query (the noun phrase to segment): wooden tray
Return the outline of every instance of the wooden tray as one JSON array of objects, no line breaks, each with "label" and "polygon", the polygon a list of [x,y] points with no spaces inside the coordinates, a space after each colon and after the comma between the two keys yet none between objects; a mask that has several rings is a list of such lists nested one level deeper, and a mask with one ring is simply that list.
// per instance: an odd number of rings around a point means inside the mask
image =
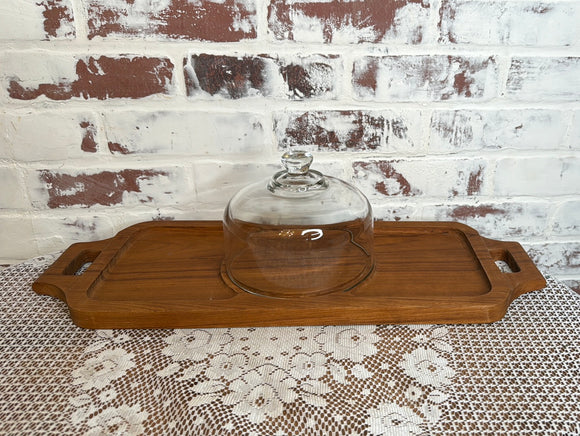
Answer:
[{"label": "wooden tray", "polygon": [[[223,255],[223,235],[221,222],[199,221],[141,223],[128,228],[108,240],[74,244],[33,284],[33,291],[62,299],[69,305],[71,318],[78,326],[89,328],[170,328],[406,323],[489,323],[501,319],[514,299],[526,292],[543,288],[547,283],[521,246],[515,242],[501,242],[481,237],[475,230],[462,224],[446,222],[375,222],[376,269],[366,281],[350,291],[313,297],[278,299],[254,295],[240,290],[223,280],[220,271]],[[513,272],[504,274],[495,264],[498,259],[506,262]],[[77,276],[80,268],[91,261],[90,267]]]}]

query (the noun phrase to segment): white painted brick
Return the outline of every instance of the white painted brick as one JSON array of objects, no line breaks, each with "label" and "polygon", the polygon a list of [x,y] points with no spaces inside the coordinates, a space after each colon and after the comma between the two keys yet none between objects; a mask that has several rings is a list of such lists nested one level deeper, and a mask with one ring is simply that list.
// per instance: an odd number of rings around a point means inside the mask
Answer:
[{"label": "white painted brick", "polygon": [[0,39],[34,39],[39,40],[44,39],[45,33],[42,23],[42,6],[37,5],[36,2],[27,2],[20,0],[3,0],[0,4]]},{"label": "white painted brick", "polygon": [[[30,246],[36,247],[38,252],[46,254],[61,251],[67,248],[72,244],[80,242],[98,241],[112,237],[122,230],[136,223],[160,220],[173,220],[210,219],[206,216],[198,216],[189,208],[182,210],[171,208],[154,209],[142,207],[136,208],[112,208],[105,213],[89,214],[77,213],[71,214],[64,210],[55,211],[49,215],[32,215],[26,218],[25,223],[31,222],[33,226],[25,225],[26,235],[35,243]],[[36,251],[31,249],[29,253],[20,258],[25,259],[36,255]],[[212,218],[221,219],[222,210]],[[4,217],[0,217],[1,222],[4,223]],[[20,243],[15,234],[16,242]],[[10,255],[8,258],[16,259]]]},{"label": "white painted brick", "polygon": [[443,1],[440,26],[443,42],[449,42],[463,44],[494,45],[502,44],[509,45],[562,46],[577,44],[579,39],[580,6],[578,2],[562,1],[553,1],[541,3],[534,1],[484,1],[449,0]]},{"label": "white painted brick", "polygon": [[24,178],[19,169],[10,166],[6,167],[0,167],[0,184],[1,188],[0,195],[0,209],[24,209],[29,207],[28,198],[23,184]]},{"label": "white painted brick", "polygon": [[357,186],[377,205],[393,196],[402,197],[412,196],[437,197],[447,198],[480,195],[487,191],[488,181],[487,163],[480,159],[403,159],[399,160],[355,162],[354,167],[354,180]]},{"label": "white painted brick", "polygon": [[580,57],[522,57],[512,59],[508,75],[506,90],[506,96],[514,100],[539,101],[577,101],[580,97]]},{"label": "white painted brick", "polygon": [[168,222],[173,221],[208,220],[222,220],[224,211],[223,207],[212,208],[198,203],[191,204],[167,205],[159,205],[155,208],[147,207],[117,208],[106,210],[106,217],[112,221],[112,235],[128,227],[138,223],[154,221],[164,221]]},{"label": "white painted brick", "polygon": [[[340,155],[332,154],[322,155],[324,154],[314,154],[314,160],[311,166],[312,169],[321,172],[323,175],[341,179],[346,181],[352,177],[352,169],[351,164],[349,161],[342,159]],[[282,165],[279,169],[283,169]]]},{"label": "white painted brick", "polygon": [[414,101],[418,102],[456,100],[489,100],[497,96],[498,88],[498,71],[495,57],[471,56],[416,55],[414,56],[385,56],[381,57],[367,56],[355,60],[353,70],[353,90],[355,98],[363,100],[390,101]]},{"label": "white painted brick", "polygon": [[373,215],[374,219],[380,221],[409,221],[418,219],[419,210],[415,204],[393,204],[390,202],[375,202],[372,205]]},{"label": "white painted brick", "polygon": [[10,263],[30,258],[39,254],[30,216],[24,214],[16,216],[0,216],[0,259],[2,263],[6,262]]},{"label": "white painted brick", "polygon": [[560,276],[560,280],[564,283],[570,288],[577,293],[580,294],[580,279],[568,278],[564,278]]},{"label": "white painted brick", "polygon": [[76,70],[77,59],[70,55],[51,53],[48,55],[35,51],[11,51],[0,54],[0,76],[4,91],[8,88],[11,80],[18,79],[19,84],[25,88],[38,88],[39,85],[49,83],[69,83],[78,78]]},{"label": "white painted brick", "polygon": [[545,272],[556,275],[561,274],[577,274],[580,267],[580,241],[575,241],[571,242],[551,242],[536,244],[523,244],[531,258],[540,269]]},{"label": "white painted brick", "polygon": [[94,241],[109,238],[115,234],[112,221],[108,216],[102,215],[64,214],[59,212],[58,214],[35,216],[33,220],[33,224],[35,236],[38,246],[39,252],[44,253],[50,253],[66,249],[72,243]]},{"label": "white painted brick", "polygon": [[386,142],[386,152],[397,152],[399,155],[424,153],[425,149],[424,138],[427,123],[425,120],[426,117],[425,112],[417,110],[408,111],[387,112],[385,116],[387,120],[385,144]]},{"label": "white painted brick", "polygon": [[[195,164],[196,184],[197,194],[196,215],[203,213],[207,219],[222,219],[224,212],[229,200],[241,189],[249,185],[258,184],[257,189],[261,189],[263,193],[269,195],[268,184],[273,176],[282,169],[281,165],[246,163],[201,162]],[[344,180],[346,171],[345,165],[341,161],[323,160],[317,160],[311,165],[312,169],[320,172],[328,177],[335,177]]]},{"label": "white painted brick", "polygon": [[221,219],[224,211],[221,210],[212,217],[208,217],[207,212],[200,214],[190,206],[178,209],[172,205],[153,208],[141,206],[135,207],[110,208],[105,211],[96,211],[91,210],[86,213],[81,213],[77,210],[73,215],[64,210],[53,211],[50,215],[41,215],[34,218],[34,228],[38,242],[40,251],[46,253],[64,249],[73,243],[100,240],[112,237],[124,229],[138,223],[154,221]]},{"label": "white painted brick", "polygon": [[433,112],[431,120],[430,132],[429,151],[437,153],[459,152],[467,150],[492,149],[515,149],[530,150],[555,149],[563,147],[567,124],[567,118],[564,112],[556,110],[461,110],[452,111],[438,110]]},{"label": "white painted brick", "polygon": [[[274,174],[282,169],[282,165],[274,160],[270,163],[238,163],[214,161],[202,161],[194,163],[195,188],[197,195],[196,209],[207,210],[215,217],[215,211],[220,211],[220,217],[228,202],[234,194],[244,187],[252,183],[263,182],[265,190],[268,182]],[[329,176],[345,179],[345,165],[339,160],[328,160],[315,158],[311,168]]]},{"label": "white painted brick", "polygon": [[[106,238],[139,221],[184,219],[221,219],[226,203],[237,190],[251,182],[265,181],[281,168],[275,147],[305,147],[316,152],[313,168],[333,176],[352,180],[369,196],[377,220],[451,220],[465,222],[490,238],[512,238],[527,243],[534,261],[551,272],[579,278],[580,224],[580,161],[576,151],[580,149],[580,58],[576,54],[580,41],[580,2],[568,1],[441,0],[442,15],[438,2],[401,3],[393,7],[392,23],[378,22],[380,13],[357,14],[382,5],[375,1],[339,1],[344,20],[329,24],[310,10],[325,8],[333,14],[333,1],[262,1],[258,15],[258,38],[248,44],[222,40],[219,29],[209,32],[209,39],[217,43],[209,56],[217,60],[245,56],[257,64],[241,70],[234,82],[225,74],[197,74],[221,88],[222,99],[193,95],[182,62],[192,57],[167,39],[204,40],[197,34],[163,34],[158,22],[177,17],[183,10],[168,0],[154,2],[117,0],[75,1],[75,11],[86,11],[93,22],[76,25],[92,42],[88,53],[84,42],[49,41],[74,38],[73,18],[63,18],[50,34],[42,11],[50,4],[71,9],[71,0],[1,0],[0,5],[0,40],[4,41],[0,62],[0,125],[0,260],[19,260],[68,247],[72,243]],[[215,2],[226,11],[247,5],[246,28],[240,38],[254,39],[254,1]],[[329,118],[313,118],[288,133],[292,119],[297,113],[328,114]],[[356,112],[381,116],[384,124],[365,124],[358,134]],[[266,15],[266,6],[289,10],[289,28],[281,30],[283,15]],[[124,62],[152,54],[161,62]],[[504,95],[499,96],[499,73],[507,75]],[[71,179],[41,178],[44,167],[49,175],[69,175]],[[134,99],[156,94],[157,98],[137,103]],[[323,135],[333,133],[337,140],[331,145]],[[306,128],[319,128],[325,132],[319,137]],[[129,85],[140,71],[140,86]],[[484,109],[471,104],[489,100]],[[92,143],[87,144],[87,128],[93,134]],[[435,51],[436,32],[440,31],[439,47]],[[405,102],[391,107],[378,102]],[[141,50],[137,38],[147,38]],[[102,172],[104,179],[90,177]],[[504,55],[514,52],[513,61]],[[352,50],[342,50],[347,42]]]},{"label": "white painted brick", "polygon": [[[0,149],[6,150],[9,156],[19,161],[62,160],[86,157],[89,146],[96,151],[97,124],[93,115],[89,113],[73,113],[61,111],[57,112],[41,112],[31,111],[23,114],[0,115]],[[91,146],[86,144],[91,139],[96,142]]]},{"label": "white painted brick", "polygon": [[13,159],[13,154],[11,144],[9,140],[8,130],[9,124],[9,117],[4,113],[0,113],[0,159]]},{"label": "white painted brick", "polygon": [[0,39],[22,39],[41,40],[45,38],[45,33],[42,14],[43,8],[35,2],[24,1],[20,0],[3,0],[0,4]]},{"label": "white painted brick", "polygon": [[575,111],[570,135],[570,139],[569,148],[573,150],[580,150],[580,111]]},{"label": "white painted brick", "polygon": [[425,206],[422,210],[422,220],[455,221],[469,225],[478,231],[483,236],[494,238],[514,237],[525,238],[544,235],[547,229],[550,206],[549,202],[543,201],[539,202],[523,202],[513,203],[509,202],[464,204],[459,205],[441,204]]},{"label": "white painted brick", "polygon": [[580,235],[580,200],[571,200],[563,203],[556,209],[553,220],[554,222],[553,233],[559,235]]},{"label": "white painted brick", "polygon": [[571,156],[566,158],[547,157],[527,158],[506,158],[498,161],[495,173],[495,194],[502,196],[520,195],[541,196],[553,196],[580,193],[580,159]]},{"label": "white painted brick", "polygon": [[195,188],[197,195],[197,207],[213,210],[223,210],[232,196],[243,187],[252,183],[266,180],[272,176],[275,172],[280,170],[280,166],[275,164],[264,164],[234,163],[214,161],[194,162],[194,172]]},{"label": "white painted brick", "polygon": [[103,114],[109,148],[113,153],[184,154],[195,156],[204,155],[242,154],[264,152],[266,143],[264,132],[265,123],[260,115],[242,112],[226,113],[203,111],[180,111],[132,112],[107,112]]},{"label": "white painted brick", "polygon": [[435,40],[436,36],[433,35],[432,28],[430,21],[432,20],[431,13],[434,6],[434,1],[427,0],[420,3],[408,2],[399,8],[396,12],[391,29],[385,33],[382,42],[390,44],[398,43],[405,44],[418,44]]},{"label": "white painted brick", "polygon": [[[72,18],[71,4],[69,0],[59,0],[56,4],[53,0],[52,5],[46,0],[42,1],[14,0],[3,0],[0,3],[0,40],[43,40],[51,38],[73,37],[75,32],[74,25]],[[51,18],[50,21],[43,15],[46,10]],[[58,13],[50,14],[51,10]]]}]

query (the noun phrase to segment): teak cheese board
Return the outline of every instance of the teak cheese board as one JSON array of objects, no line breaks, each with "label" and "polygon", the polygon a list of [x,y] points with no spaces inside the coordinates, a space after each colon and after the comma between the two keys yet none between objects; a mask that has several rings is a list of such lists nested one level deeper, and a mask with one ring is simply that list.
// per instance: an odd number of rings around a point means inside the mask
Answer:
[{"label": "teak cheese board", "polygon": [[[35,293],[53,296],[67,302],[73,323],[85,328],[177,328],[359,324],[442,323],[490,323],[501,319],[514,299],[526,292],[543,288],[547,283],[519,243],[486,239],[469,226],[452,222],[376,222],[374,232],[376,265],[373,272],[363,283],[349,291],[309,297],[280,299],[255,295],[239,289],[222,276],[221,270],[224,253],[222,224],[218,221],[167,221],[142,223],[127,228],[108,240],[73,244],[32,284]],[[501,260],[508,264],[512,272],[502,272],[495,263]],[[88,268],[80,274],[81,267],[89,263]]]}]

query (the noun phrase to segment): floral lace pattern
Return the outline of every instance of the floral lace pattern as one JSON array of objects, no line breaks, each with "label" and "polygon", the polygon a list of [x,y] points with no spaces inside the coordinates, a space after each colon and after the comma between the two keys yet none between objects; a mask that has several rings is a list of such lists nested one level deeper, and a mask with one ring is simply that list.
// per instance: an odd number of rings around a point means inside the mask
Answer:
[{"label": "floral lace pattern", "polygon": [[[85,349],[84,363],[72,372],[72,384],[78,386],[83,393],[71,399],[78,408],[74,416],[75,423],[84,424],[86,432],[106,432],[139,433],[153,416],[163,409],[181,409],[197,417],[182,430],[199,434],[237,434],[241,431],[257,434],[270,434],[272,427],[280,434],[316,434],[323,430],[319,417],[325,416],[335,407],[342,409],[342,413],[332,414],[332,426],[339,432],[379,434],[396,429],[409,434],[423,434],[440,416],[438,405],[446,397],[445,390],[454,373],[444,356],[452,350],[445,342],[446,328],[427,326],[402,329],[383,326],[323,326],[317,327],[202,329],[143,331],[100,330],[94,333],[98,339]],[[132,380],[148,380],[160,389],[142,393],[153,396],[137,403],[150,406],[138,408],[133,404],[102,407],[119,399],[121,391],[132,384]],[[390,361],[380,358],[389,341],[408,344],[401,351],[389,350]],[[136,353],[145,356],[142,346],[146,346],[147,356],[154,363],[136,365]],[[174,422],[175,428],[185,423]],[[174,395],[165,397],[169,390]]]},{"label": "floral lace pattern", "polygon": [[[53,259],[49,257],[0,271],[0,297],[2,308],[0,351],[5,358],[0,363],[0,417],[0,433],[31,433],[42,431],[64,434],[318,435],[323,434],[352,435],[525,434],[574,434],[579,431],[578,398],[580,325],[580,298],[551,278],[547,288],[524,296],[516,301],[503,321],[490,325],[453,326],[431,325],[407,326],[314,326],[304,327],[155,330],[83,330],[73,325],[63,302],[34,294],[29,285]],[[521,417],[502,415],[502,402],[520,411]],[[554,412],[538,405],[547,400],[562,406]],[[542,354],[541,373],[533,367],[541,361],[532,359],[534,352]],[[549,354],[540,352],[551,346]]]}]

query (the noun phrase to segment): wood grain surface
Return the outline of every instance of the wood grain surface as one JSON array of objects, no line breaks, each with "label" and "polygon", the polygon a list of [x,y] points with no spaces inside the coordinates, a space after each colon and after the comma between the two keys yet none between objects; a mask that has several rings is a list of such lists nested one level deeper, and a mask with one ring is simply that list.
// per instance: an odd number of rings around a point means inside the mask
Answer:
[{"label": "wood grain surface", "polygon": [[[224,255],[222,223],[217,221],[142,222],[126,229],[110,239],[71,245],[61,256],[33,285],[34,292],[59,298],[67,303],[73,323],[86,328],[170,328],[411,323],[489,323],[501,319],[514,299],[526,292],[543,288],[546,282],[521,246],[515,242],[501,242],[481,237],[473,228],[454,222],[375,222],[374,240],[376,265],[370,276],[358,286],[348,291],[317,296],[283,299],[260,296],[240,290],[221,273]],[[504,261],[513,272],[501,272],[495,261]],[[81,274],[81,266],[91,263]]]}]

